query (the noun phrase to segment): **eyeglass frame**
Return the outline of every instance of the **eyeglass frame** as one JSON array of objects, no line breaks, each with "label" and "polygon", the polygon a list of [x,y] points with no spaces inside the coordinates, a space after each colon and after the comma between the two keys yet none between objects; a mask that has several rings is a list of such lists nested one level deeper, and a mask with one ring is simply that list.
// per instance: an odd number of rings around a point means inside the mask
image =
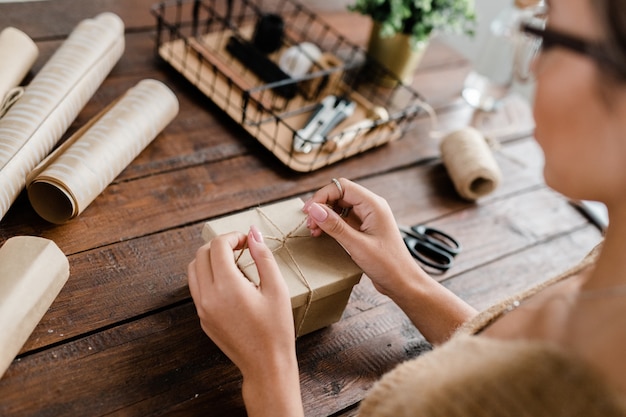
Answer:
[{"label": "eyeglass frame", "polygon": [[[589,57],[599,63],[613,66],[617,66],[601,43],[585,40],[579,37],[571,35],[546,27],[541,27],[536,24],[532,24],[526,20],[520,23],[519,30],[520,34],[528,35],[536,37],[541,40],[541,47],[535,52],[531,62],[537,57],[542,50],[546,50],[555,47],[562,47],[566,49],[580,54]],[[519,58],[516,58],[517,76],[522,82],[528,80],[529,75],[521,74]]]}]

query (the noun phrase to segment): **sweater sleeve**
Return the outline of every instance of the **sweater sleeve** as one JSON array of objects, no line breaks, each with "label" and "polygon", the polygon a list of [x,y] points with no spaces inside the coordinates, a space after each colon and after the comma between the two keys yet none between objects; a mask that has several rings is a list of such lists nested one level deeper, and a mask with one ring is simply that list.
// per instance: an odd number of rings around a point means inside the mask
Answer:
[{"label": "sweater sleeve", "polygon": [[415,359],[400,365],[382,378],[372,389],[368,396],[361,404],[359,411],[360,417],[407,417],[411,416],[428,417],[567,417],[626,416],[626,409],[620,398],[611,391],[601,379],[579,361],[569,358],[565,353],[542,342],[516,341],[506,341],[477,336],[457,335],[444,345]]}]

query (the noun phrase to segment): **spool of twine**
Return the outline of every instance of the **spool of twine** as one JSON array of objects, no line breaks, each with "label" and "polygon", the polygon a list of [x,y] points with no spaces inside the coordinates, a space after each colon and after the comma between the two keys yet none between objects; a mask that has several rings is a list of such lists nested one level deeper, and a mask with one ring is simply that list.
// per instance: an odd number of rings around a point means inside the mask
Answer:
[{"label": "spool of twine", "polygon": [[449,134],[442,139],[440,147],[443,163],[457,191],[463,198],[473,201],[494,191],[501,181],[501,172],[494,158],[486,138],[477,129],[467,127]]}]

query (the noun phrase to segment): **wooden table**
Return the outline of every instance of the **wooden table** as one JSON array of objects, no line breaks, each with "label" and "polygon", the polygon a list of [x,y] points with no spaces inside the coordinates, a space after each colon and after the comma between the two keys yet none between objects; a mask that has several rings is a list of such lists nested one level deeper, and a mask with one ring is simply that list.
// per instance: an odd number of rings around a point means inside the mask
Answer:
[{"label": "wooden table", "polygon": [[[458,197],[438,157],[437,141],[429,136],[430,121],[425,117],[401,140],[309,174],[298,174],[286,168],[207,99],[154,55],[154,20],[149,11],[152,0],[98,0],[87,2],[57,0],[49,2],[0,4],[0,28],[12,25],[34,37],[42,52],[32,73],[36,73],[79,21],[107,10],[118,14],[126,22],[126,53],[71,127],[71,132],[124,91],[146,77],[162,80],[174,90],[181,102],[180,114],[134,162],[109,186],[79,218],[59,227],[39,219],[23,194],[0,224],[0,244],[14,235],[36,235],[54,240],[69,258],[72,276],[0,382],[0,416],[191,415],[233,416],[246,415],[240,395],[241,378],[237,369],[202,332],[186,284],[186,266],[202,241],[200,233],[206,219],[293,197],[305,197],[339,175],[356,181],[387,198],[401,224],[425,222],[449,231],[465,246],[452,270],[436,278],[480,310],[507,295],[542,281],[577,261],[601,239],[601,233],[562,197],[546,187],[542,179],[542,155],[527,129],[517,129],[501,137],[503,149],[495,154],[505,177],[498,190],[474,204]],[[429,348],[419,333],[389,299],[377,293],[366,277],[355,288],[341,322],[297,340],[305,415],[354,415],[358,404],[374,381],[396,364]],[[462,82],[469,69],[469,63],[444,43],[434,40],[415,77],[414,85],[437,110],[442,130],[466,126],[474,115],[459,95]],[[343,11],[322,13],[322,17],[356,43],[364,43],[369,25],[367,19]]]}]

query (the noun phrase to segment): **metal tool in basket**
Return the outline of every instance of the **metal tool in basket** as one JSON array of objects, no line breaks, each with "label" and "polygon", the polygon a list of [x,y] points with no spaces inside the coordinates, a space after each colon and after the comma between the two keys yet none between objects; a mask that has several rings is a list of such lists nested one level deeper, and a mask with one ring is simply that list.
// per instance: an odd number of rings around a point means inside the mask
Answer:
[{"label": "metal tool in basket", "polygon": [[403,239],[412,256],[423,264],[443,272],[447,271],[452,265],[454,258],[461,250],[461,246],[458,241],[448,234],[440,230],[420,224],[410,227],[399,226],[399,229],[403,235]]},{"label": "metal tool in basket", "polygon": [[329,95],[322,100],[316,107],[312,115],[305,126],[294,133],[293,148],[296,152],[309,153],[314,149],[323,145],[328,134],[331,130],[348,117],[353,114],[357,104],[344,96],[339,96]]}]

